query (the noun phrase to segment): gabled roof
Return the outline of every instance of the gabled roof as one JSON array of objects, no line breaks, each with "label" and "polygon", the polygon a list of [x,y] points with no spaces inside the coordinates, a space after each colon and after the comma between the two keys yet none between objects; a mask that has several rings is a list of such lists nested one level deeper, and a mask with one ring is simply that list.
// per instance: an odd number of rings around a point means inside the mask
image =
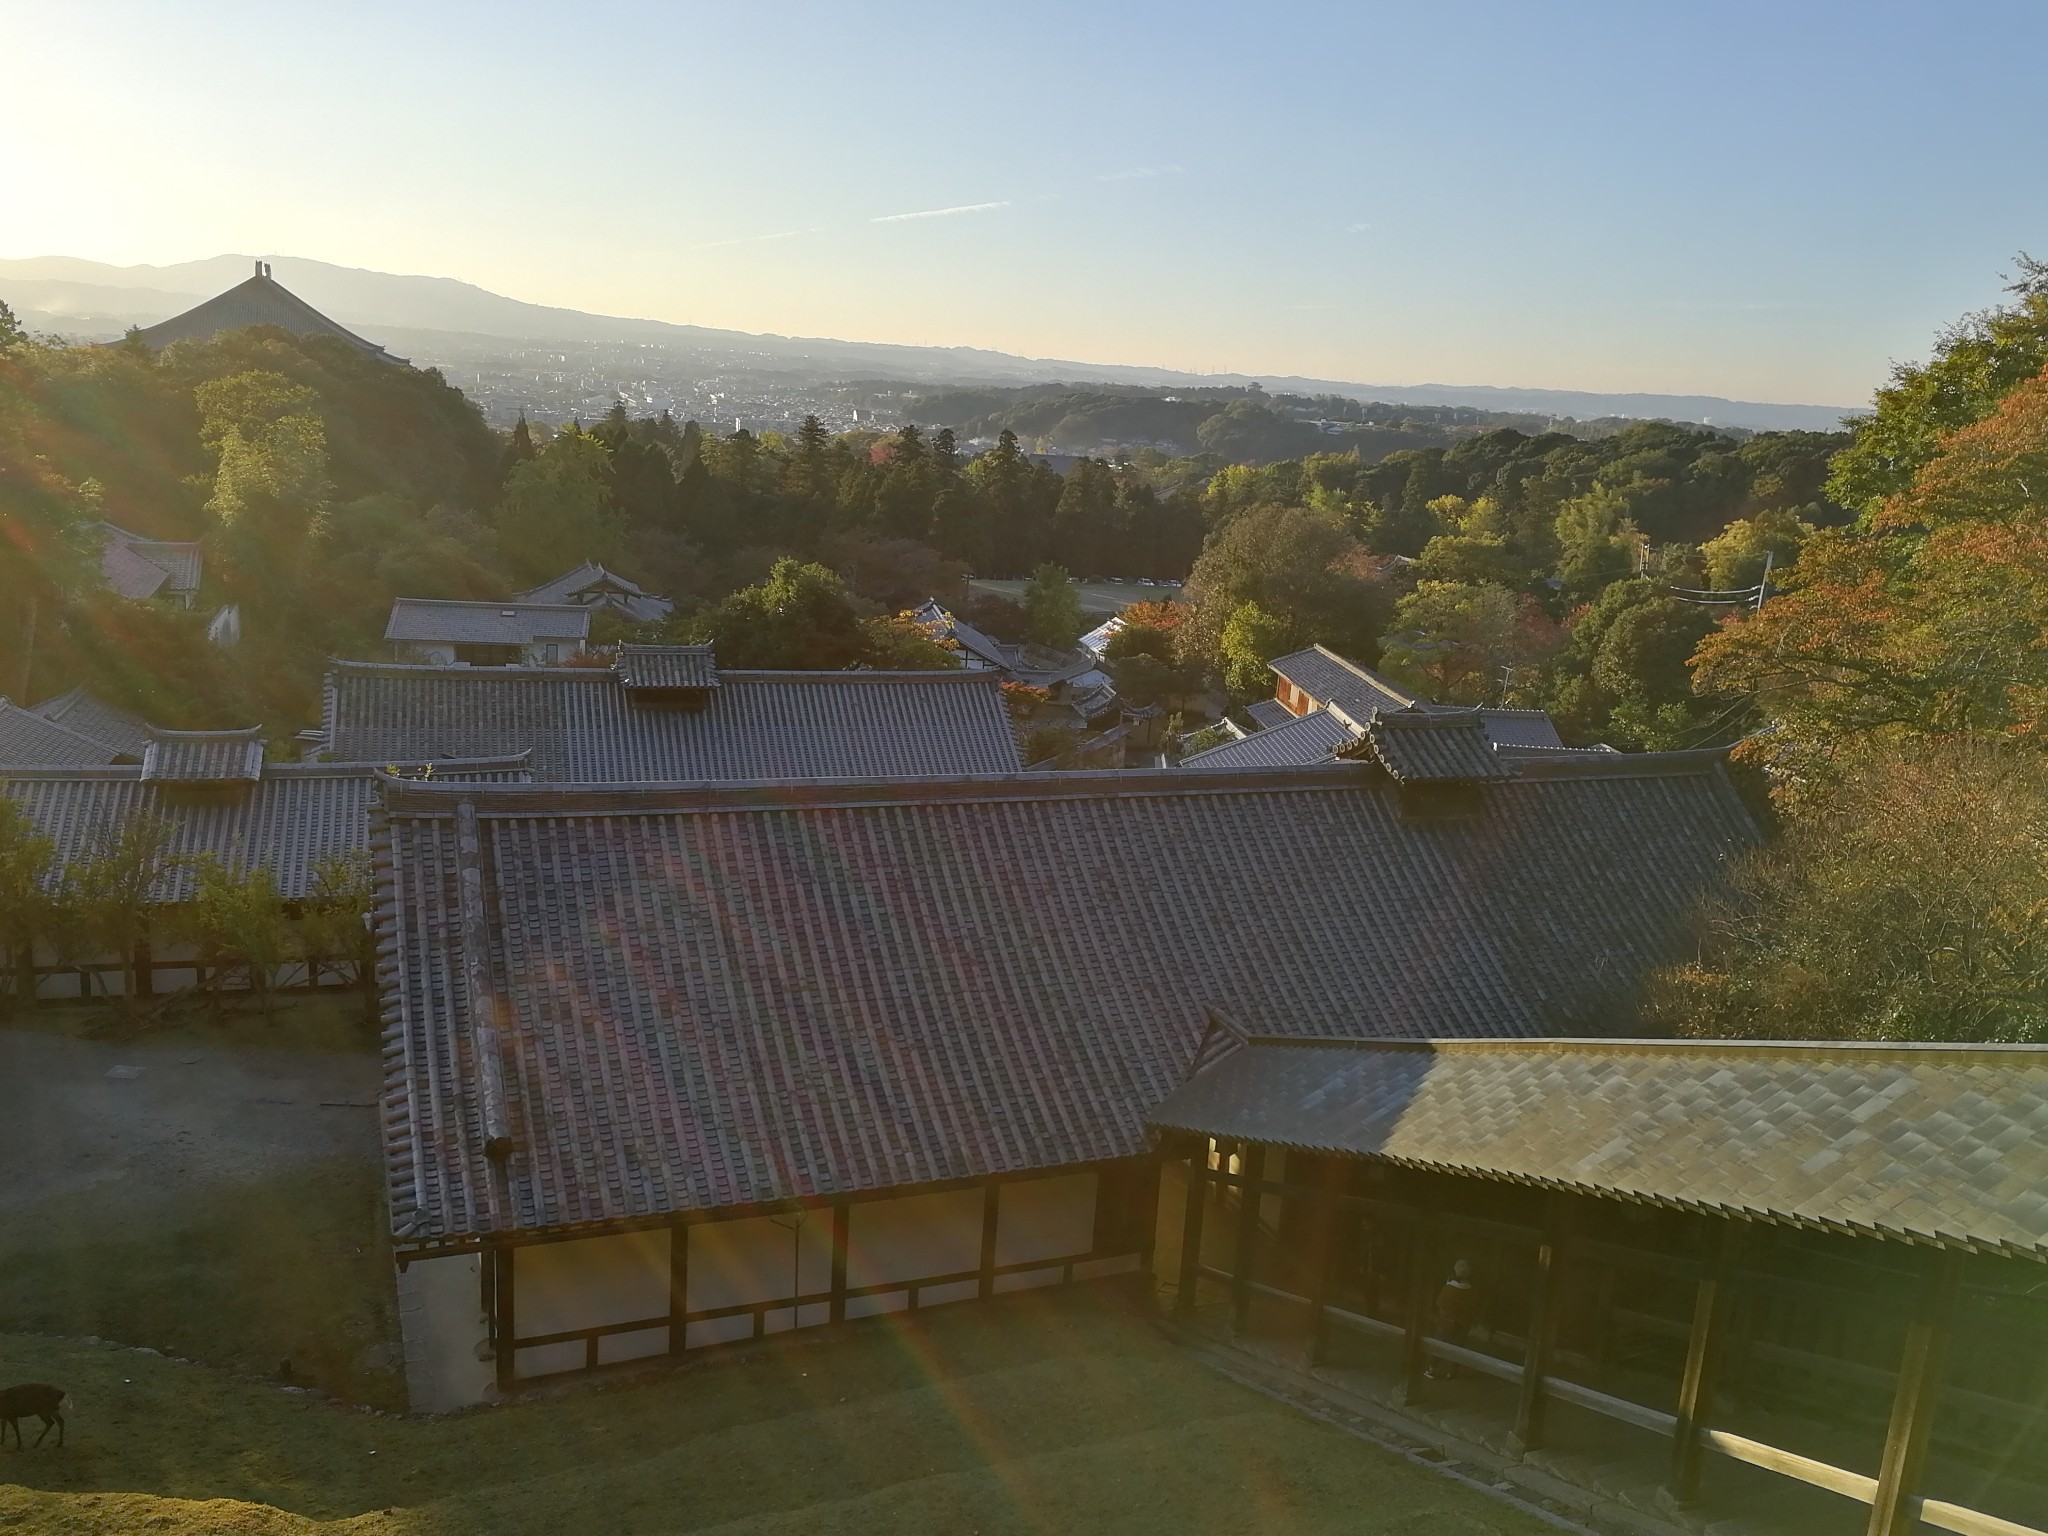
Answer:
[{"label": "gabled roof", "polygon": [[[1294,684],[1321,706],[1335,706],[1355,721],[1363,723],[1375,709],[1389,712],[1414,709],[1422,711],[1459,710],[1461,706],[1443,705],[1408,694],[1377,673],[1319,644],[1274,660],[1269,665],[1278,676]],[[1481,711],[1488,737],[1499,746],[1562,747],[1563,743],[1549,715],[1543,710],[1486,708]]]},{"label": "gabled roof", "polygon": [[403,366],[406,361],[337,324],[274,280],[270,275],[268,263],[258,262],[255,276],[179,315],[138,331],[140,341],[157,350],[182,340],[209,340],[215,335],[256,325],[276,326],[296,336],[323,335],[340,339],[362,353],[384,362]]},{"label": "gabled roof", "polygon": [[[270,867],[285,900],[301,900],[314,893],[317,865],[327,856],[365,853],[369,845],[368,813],[386,771],[464,782],[523,781],[529,777],[523,758],[420,764],[354,763],[272,763],[244,793],[205,796],[163,791],[137,767],[9,769],[0,773],[0,792],[20,804],[40,831],[53,840],[58,874],[71,862],[86,857],[128,819],[145,814],[163,817],[174,828],[170,854],[178,861],[209,853],[237,872],[260,866]],[[158,883],[152,899],[173,903],[189,896],[189,875],[176,870]]]},{"label": "gabled roof", "polygon": [[1098,668],[1099,658],[1087,649],[1063,652],[1029,643],[1013,645],[997,641],[930,598],[910,614],[911,619],[935,639],[955,641],[971,668],[977,665],[1002,672],[1014,680],[1045,689],[1080,679]]},{"label": "gabled roof", "polygon": [[[1619,1025],[1644,968],[1669,956],[1681,915],[1757,835],[1714,755],[1678,754],[1553,763],[1495,789],[1468,821],[1407,824],[1396,787],[1373,765],[1230,775],[1149,771],[937,780],[652,788],[388,786],[379,840],[391,1201],[397,1235],[415,1243],[521,1230],[566,1228],[1133,1155],[1145,1149],[1144,1112],[1183,1079],[1212,1007],[1255,1029],[1314,1035],[1532,1035]],[[494,1166],[479,1128],[503,1119],[514,1151]],[[466,934],[454,904],[465,887],[482,895]]]},{"label": "gabled roof", "polygon": [[203,565],[202,549],[198,543],[152,540],[102,521],[102,575],[107,584],[121,596],[140,600],[165,592],[187,598],[199,590]]},{"label": "gabled roof", "polygon": [[325,707],[326,748],[337,757],[394,760],[442,755],[493,755],[532,749],[535,776],[544,781],[615,782],[788,779],[1014,771],[1022,766],[995,675],[954,670],[923,672],[723,672],[706,708],[696,712],[649,708],[636,701],[611,670],[562,668],[503,669],[336,663],[328,674]]},{"label": "gabled roof", "polygon": [[119,748],[0,698],[0,768],[31,765],[103,765],[117,762],[129,755]]},{"label": "gabled roof", "polygon": [[393,602],[384,639],[395,642],[523,646],[550,640],[584,641],[589,635],[591,609],[579,605],[396,598]]},{"label": "gabled roof", "polygon": [[575,569],[537,587],[516,595],[519,601],[553,604],[573,603],[589,607],[610,606],[637,623],[656,623],[673,612],[674,604],[669,599],[649,593],[635,583],[597,563],[587,561]]},{"label": "gabled roof", "polygon": [[713,646],[706,645],[620,645],[613,669],[621,685],[629,690],[643,689],[667,691],[681,690],[698,691],[720,687]]},{"label": "gabled roof", "polygon": [[1959,1245],[2048,1259],[2048,1047],[1554,1039],[1316,1042],[1256,1040],[1193,1077],[1147,1117],[1155,1127],[1375,1158],[1411,1166],[1853,1233]]},{"label": "gabled roof", "polygon": [[42,718],[106,744],[122,758],[140,760],[151,739],[151,727],[139,717],[97,699],[81,687],[36,705],[33,712]]},{"label": "gabled roof", "polygon": [[1215,771],[1267,767],[1303,766],[1329,761],[1338,748],[1351,744],[1357,735],[1349,723],[1331,711],[1318,709],[1299,717],[1288,716],[1286,722],[1190,755],[1181,760],[1181,768]]},{"label": "gabled roof", "polygon": [[261,726],[239,730],[179,732],[156,730],[143,758],[142,777],[145,782],[200,784],[253,783],[262,777],[264,754]]},{"label": "gabled roof", "polygon": [[1274,697],[1255,700],[1245,706],[1245,712],[1261,730],[1276,728],[1297,717]]},{"label": "gabled roof", "polygon": [[1379,763],[1398,781],[1404,784],[1499,782],[1511,775],[1493,748],[1477,711],[1434,711],[1376,711],[1365,723],[1364,736]]}]

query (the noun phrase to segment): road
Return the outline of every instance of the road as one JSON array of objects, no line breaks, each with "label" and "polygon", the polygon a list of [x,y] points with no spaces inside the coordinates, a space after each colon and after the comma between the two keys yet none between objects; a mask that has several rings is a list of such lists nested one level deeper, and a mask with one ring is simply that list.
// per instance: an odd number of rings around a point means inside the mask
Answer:
[{"label": "road", "polygon": [[[1072,582],[1084,612],[1105,616],[1111,615],[1134,603],[1180,601],[1181,589],[1177,587],[1143,586],[1134,583],[1086,583]],[[975,589],[1018,600],[1027,582],[1021,579],[977,579],[970,584]]]}]

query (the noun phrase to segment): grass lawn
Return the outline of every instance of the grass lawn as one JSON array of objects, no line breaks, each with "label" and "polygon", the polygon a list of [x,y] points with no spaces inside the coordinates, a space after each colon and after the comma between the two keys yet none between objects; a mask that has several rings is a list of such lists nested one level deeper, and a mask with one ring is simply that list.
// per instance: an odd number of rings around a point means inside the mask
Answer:
[{"label": "grass lawn", "polygon": [[[1141,586],[1136,583],[1085,583],[1075,579],[1071,582],[1083,612],[1106,618],[1137,602],[1170,602],[1181,600],[1181,589],[1176,587]],[[1023,580],[974,579],[970,584],[972,588],[1019,601],[1027,582]]]},{"label": "grass lawn", "polygon": [[338,988],[316,992],[277,993],[271,1013],[262,1013],[253,1003],[230,995],[217,1016],[199,993],[187,991],[155,1000],[143,1014],[133,1014],[118,1002],[70,1002],[15,1011],[4,1019],[5,1025],[84,1039],[225,1049],[299,1050],[374,1054],[380,1047],[380,1025],[370,1017],[363,993]]},{"label": "grass lawn", "polygon": [[1298,1536],[1534,1536],[1548,1526],[1219,1378],[1108,1298],[1062,1293],[931,1312],[910,1327],[892,1320],[434,1422],[364,1415],[157,1357],[75,1343],[0,1335],[0,1378],[54,1380],[76,1397],[67,1449],[0,1453],[0,1528],[55,1533],[388,1533],[407,1536],[708,1532],[739,1536],[819,1532],[1023,1536],[1103,1530],[1176,1536],[1253,1532]]}]

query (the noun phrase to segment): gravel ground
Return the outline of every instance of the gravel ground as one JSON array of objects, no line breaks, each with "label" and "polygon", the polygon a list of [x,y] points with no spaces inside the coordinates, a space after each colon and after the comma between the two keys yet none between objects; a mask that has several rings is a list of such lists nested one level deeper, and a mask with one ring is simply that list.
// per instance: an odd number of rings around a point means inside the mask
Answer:
[{"label": "gravel ground", "polygon": [[375,1127],[380,1064],[370,1055],[96,1042],[20,1028],[0,1028],[0,1219],[21,1215],[57,1197],[79,1198],[107,1217],[137,1222],[180,1196],[271,1175],[294,1164],[339,1156],[373,1162],[379,1154]]}]

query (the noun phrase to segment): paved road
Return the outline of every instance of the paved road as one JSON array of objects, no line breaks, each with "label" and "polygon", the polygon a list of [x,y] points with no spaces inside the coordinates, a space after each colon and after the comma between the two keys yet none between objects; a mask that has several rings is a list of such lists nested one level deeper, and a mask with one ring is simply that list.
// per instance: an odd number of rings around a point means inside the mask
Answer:
[{"label": "paved road", "polygon": [[378,1156],[375,1099],[379,1091],[379,1063],[375,1056],[178,1046],[121,1045],[71,1039],[30,1029],[0,1028],[0,1216],[15,1215],[58,1196],[88,1194],[94,1207],[144,1217],[164,1199],[211,1185],[261,1178],[290,1163],[340,1155],[372,1160]]}]

